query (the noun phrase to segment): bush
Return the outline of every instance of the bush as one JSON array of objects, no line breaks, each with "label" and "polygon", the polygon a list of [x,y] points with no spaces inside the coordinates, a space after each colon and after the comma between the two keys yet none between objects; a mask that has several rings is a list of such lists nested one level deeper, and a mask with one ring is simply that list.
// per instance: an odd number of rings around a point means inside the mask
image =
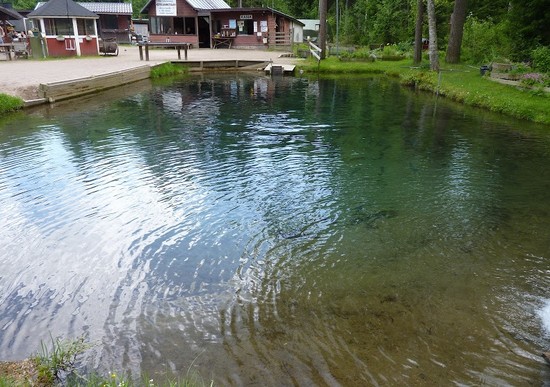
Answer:
[{"label": "bush", "polygon": [[541,72],[550,73],[550,47],[546,46],[541,46],[532,51],[532,56],[534,68]]},{"label": "bush", "polygon": [[1,115],[21,109],[23,107],[24,103],[22,99],[5,94],[0,93],[0,115]]},{"label": "bush", "polygon": [[507,32],[507,25],[503,22],[496,24],[489,20],[485,21],[478,20],[474,17],[468,17],[464,27],[464,33],[462,47],[462,60],[475,64],[481,64],[491,62],[495,58],[499,57],[506,58],[510,57],[511,47],[511,41]]},{"label": "bush", "polygon": [[527,73],[522,75],[521,76],[520,81],[522,85],[531,86],[540,85],[544,85],[545,81],[545,77],[542,74],[538,73]]}]

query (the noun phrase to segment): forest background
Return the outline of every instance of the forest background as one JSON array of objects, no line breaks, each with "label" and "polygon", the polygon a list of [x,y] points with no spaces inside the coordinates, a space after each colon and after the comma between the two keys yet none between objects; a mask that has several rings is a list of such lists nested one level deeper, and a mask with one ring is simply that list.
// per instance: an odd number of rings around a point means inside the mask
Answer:
[{"label": "forest background", "polygon": [[[534,50],[543,48],[542,53],[546,53],[550,63],[550,0],[455,0],[433,0],[435,7],[435,14],[437,29],[437,47],[441,50],[446,50],[449,43],[452,13],[460,6],[464,15],[460,53],[461,62],[480,64],[492,61],[530,61]],[[366,46],[377,44],[392,44],[399,45],[405,49],[414,44],[416,18],[420,6],[425,7],[425,1],[419,0],[233,0],[226,0],[233,7],[270,7],[299,19],[319,19],[320,2],[327,1],[327,41],[334,41],[338,23],[338,40],[341,45]],[[14,0],[13,7],[17,9],[33,9],[38,0]],[[134,17],[139,17],[139,12],[148,0],[133,0]],[[422,28],[422,37],[428,38],[427,12],[424,10],[422,17],[425,21]]]}]

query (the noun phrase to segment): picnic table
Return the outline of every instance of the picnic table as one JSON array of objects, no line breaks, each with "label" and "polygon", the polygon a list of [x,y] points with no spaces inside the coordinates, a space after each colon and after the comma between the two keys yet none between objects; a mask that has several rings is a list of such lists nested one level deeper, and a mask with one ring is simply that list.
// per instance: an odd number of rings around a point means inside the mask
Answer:
[{"label": "picnic table", "polygon": [[139,50],[140,60],[144,60],[143,49],[145,47],[145,60],[149,62],[149,48],[151,47],[172,48],[176,48],[178,55],[178,59],[182,60],[181,59],[181,49],[184,49],[185,60],[189,59],[188,58],[188,49],[193,46],[191,43],[159,42],[140,42],[138,44]]}]

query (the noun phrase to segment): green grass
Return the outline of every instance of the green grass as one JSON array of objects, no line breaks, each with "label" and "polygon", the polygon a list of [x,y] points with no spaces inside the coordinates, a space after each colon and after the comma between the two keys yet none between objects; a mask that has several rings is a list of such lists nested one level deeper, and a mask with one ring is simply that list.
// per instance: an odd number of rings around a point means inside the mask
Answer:
[{"label": "green grass", "polygon": [[186,74],[188,70],[187,67],[175,64],[170,62],[167,62],[160,65],[151,68],[151,78],[159,78],[178,75]]},{"label": "green grass", "polygon": [[465,65],[453,65],[441,64],[441,76],[428,70],[426,61],[422,66],[413,66],[411,59],[396,61],[354,62],[344,62],[335,57],[331,57],[324,60],[318,65],[315,60],[309,60],[299,67],[307,73],[336,74],[384,74],[388,76],[398,78],[403,85],[439,94],[466,105],[479,107],[518,118],[545,124],[550,124],[550,94],[530,89],[524,89],[513,86],[500,84],[480,75],[479,68]]},{"label": "green grass", "polygon": [[25,105],[22,99],[17,97],[11,96],[6,94],[0,93],[0,116],[20,109]]}]

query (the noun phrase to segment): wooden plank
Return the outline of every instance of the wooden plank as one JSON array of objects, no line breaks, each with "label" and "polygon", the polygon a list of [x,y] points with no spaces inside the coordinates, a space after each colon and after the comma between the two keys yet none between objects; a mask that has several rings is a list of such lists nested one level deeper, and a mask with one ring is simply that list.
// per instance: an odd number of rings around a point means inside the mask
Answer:
[{"label": "wooden plank", "polygon": [[276,68],[281,68],[283,73],[293,73],[295,70],[296,65],[284,64],[279,64],[269,63],[264,69],[264,70],[267,74],[271,74],[273,72],[277,71]]},{"label": "wooden plank", "polygon": [[150,66],[140,66],[140,67],[124,71],[119,71],[111,73],[68,81],[55,82],[46,84],[39,84],[39,92],[41,96],[51,102],[83,95],[129,83],[148,78],[150,77]]}]

